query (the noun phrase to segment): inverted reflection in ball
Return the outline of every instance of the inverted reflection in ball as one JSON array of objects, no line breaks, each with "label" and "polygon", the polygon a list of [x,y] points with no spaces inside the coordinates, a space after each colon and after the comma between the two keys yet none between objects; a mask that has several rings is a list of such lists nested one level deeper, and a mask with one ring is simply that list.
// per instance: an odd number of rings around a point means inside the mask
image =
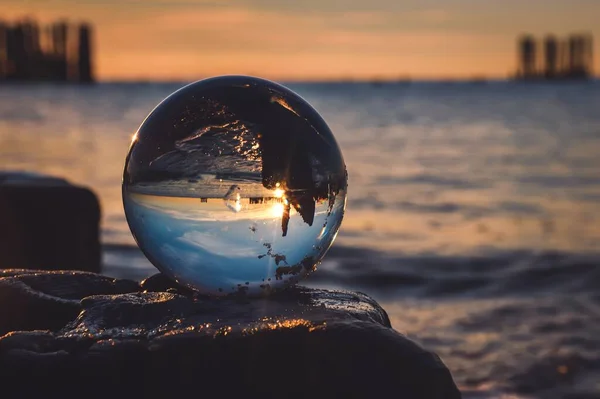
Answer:
[{"label": "inverted reflection in ball", "polygon": [[346,169],[341,152],[328,126],[309,104],[289,89],[266,80],[241,76],[229,76],[203,80],[184,87],[167,98],[152,111],[134,136],[126,161],[123,179],[123,200],[129,226],[142,251],[157,268],[180,283],[204,293],[217,295],[238,292],[257,294],[296,282],[314,269],[334,240],[344,215],[347,185]]}]

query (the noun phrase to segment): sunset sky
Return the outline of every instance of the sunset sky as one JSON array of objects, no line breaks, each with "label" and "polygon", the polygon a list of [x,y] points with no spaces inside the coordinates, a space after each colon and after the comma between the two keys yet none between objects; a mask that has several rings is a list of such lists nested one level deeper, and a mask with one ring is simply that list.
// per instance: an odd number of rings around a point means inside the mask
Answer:
[{"label": "sunset sky", "polygon": [[515,36],[526,31],[540,36],[548,33],[591,32],[595,37],[596,71],[600,71],[600,1],[594,0],[253,0],[3,0],[0,17],[9,20],[27,15],[45,22],[64,17],[74,21],[88,21],[95,25],[95,71],[99,80],[191,80],[217,74],[252,74],[280,80],[389,78],[408,77],[419,79],[439,78],[506,77],[516,67]]}]

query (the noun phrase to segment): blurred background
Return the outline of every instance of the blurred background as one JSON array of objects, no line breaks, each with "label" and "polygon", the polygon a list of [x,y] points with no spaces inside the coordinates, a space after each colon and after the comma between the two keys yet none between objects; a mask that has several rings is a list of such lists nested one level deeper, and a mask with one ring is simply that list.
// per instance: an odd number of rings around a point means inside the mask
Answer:
[{"label": "blurred background", "polygon": [[305,282],[312,286],[361,290],[376,298],[389,313],[395,329],[441,355],[467,398],[600,398],[600,85],[598,81],[600,45],[600,2],[592,0],[477,1],[473,0],[339,1],[330,0],[286,2],[268,0],[196,1],[4,0],[0,17],[0,170],[37,172],[65,178],[96,191],[102,207],[103,272],[119,277],[144,278],[156,271],[136,248],[123,214],[120,184],[125,157],[133,133],[156,104],[184,84],[212,75],[247,74],[272,79],[299,93],[323,115],[341,146],[349,171],[349,196],[346,216],[335,244],[316,273]]}]

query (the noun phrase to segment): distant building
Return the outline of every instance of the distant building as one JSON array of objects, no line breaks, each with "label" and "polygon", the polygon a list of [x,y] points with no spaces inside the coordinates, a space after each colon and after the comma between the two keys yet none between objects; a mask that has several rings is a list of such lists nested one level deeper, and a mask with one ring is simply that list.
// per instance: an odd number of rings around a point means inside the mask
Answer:
[{"label": "distant building", "polygon": [[93,82],[92,28],[87,24],[76,25],[61,21],[45,26],[40,27],[35,21],[26,19],[12,24],[0,21],[0,81],[17,81],[21,82],[42,81],[88,83]]},{"label": "distant building", "polygon": [[8,31],[8,26],[0,20],[0,79],[8,75],[8,70],[7,37]]},{"label": "distant building", "polygon": [[91,62],[91,41],[92,31],[90,26],[86,24],[79,26],[78,37],[78,67],[77,69],[79,74],[78,78],[80,82],[89,83],[93,81],[92,67]]},{"label": "distant building", "polygon": [[554,36],[546,36],[544,46],[545,58],[544,56],[545,63],[544,76],[548,79],[552,79],[558,76],[559,71],[562,70],[562,66],[559,61],[559,44],[557,40]]},{"label": "distant building", "polygon": [[[561,40],[551,35],[546,36],[541,47],[531,35],[522,36],[518,41],[518,56],[519,64],[516,75],[517,80],[538,80],[543,79],[547,80],[564,79],[587,79],[593,76],[593,37],[588,34],[577,34]],[[543,55],[539,53],[543,50]]]},{"label": "distant building", "polygon": [[535,39],[531,36],[528,35],[521,38],[519,42],[520,56],[520,74],[523,76],[533,76],[538,74],[537,63],[537,45]]}]

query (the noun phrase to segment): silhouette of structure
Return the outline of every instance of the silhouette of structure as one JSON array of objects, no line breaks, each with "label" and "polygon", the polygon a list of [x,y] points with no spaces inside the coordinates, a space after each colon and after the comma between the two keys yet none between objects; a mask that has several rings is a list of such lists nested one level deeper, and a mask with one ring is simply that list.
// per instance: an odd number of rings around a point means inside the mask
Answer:
[{"label": "silhouette of structure", "polygon": [[522,38],[520,42],[520,57],[521,73],[525,76],[532,76],[536,74],[537,68],[537,57],[536,59],[537,48],[535,39],[529,35]]},{"label": "silhouette of structure", "polygon": [[518,39],[518,54],[519,66],[515,78],[522,80],[546,80],[569,79],[590,79],[593,74],[593,37],[589,34],[575,34],[563,39],[557,39],[554,35],[549,35],[544,38],[541,44],[532,35],[524,35]]},{"label": "silhouette of structure", "polygon": [[90,83],[94,81],[92,55],[92,40],[93,32],[91,26],[87,24],[70,24],[64,21],[59,21],[46,26],[40,26],[34,21],[30,19],[25,19],[12,24],[0,21],[0,81],[15,81],[19,82],[40,81]]},{"label": "silhouette of structure", "polygon": [[93,80],[91,60],[91,41],[92,31],[90,25],[84,24],[78,28],[78,66],[77,70],[79,74],[77,79],[81,82],[86,83],[91,83]]}]

